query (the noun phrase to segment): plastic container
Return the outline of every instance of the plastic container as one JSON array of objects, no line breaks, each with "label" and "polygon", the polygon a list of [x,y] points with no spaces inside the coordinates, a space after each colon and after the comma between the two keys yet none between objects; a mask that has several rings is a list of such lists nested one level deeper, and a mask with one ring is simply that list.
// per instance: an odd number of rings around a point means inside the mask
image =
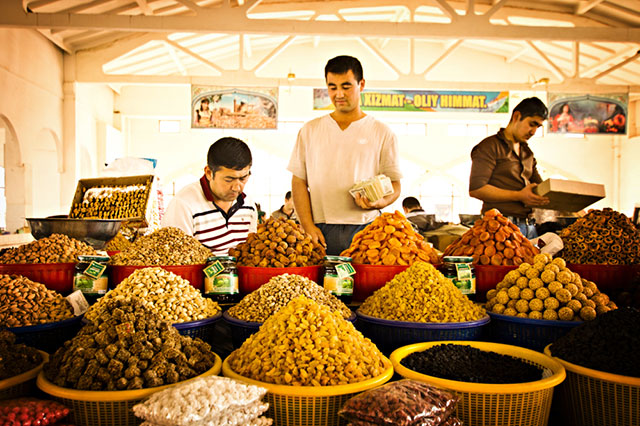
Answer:
[{"label": "plastic container", "polygon": [[[443,341],[421,343],[399,348],[390,355],[396,373],[405,378],[413,379],[455,392],[460,398],[457,407],[456,415],[465,425],[478,426],[546,426],[549,418],[554,387],[562,383],[566,375],[564,367],[557,361],[541,353],[515,346],[484,342],[464,341]],[[405,357],[414,352],[422,351],[440,344],[449,344],[468,345],[478,349],[512,356],[531,364],[545,369],[549,376],[533,382],[513,384],[494,384],[461,382],[439,378],[422,374],[409,369],[400,364]]]},{"label": "plastic container", "polygon": [[602,292],[607,293],[613,290],[622,290],[628,287],[634,280],[636,274],[640,272],[640,265],[609,265],[579,264],[567,263],[567,267],[573,272],[578,273],[581,277],[594,282]]},{"label": "plastic container", "polygon": [[333,386],[295,386],[279,385],[257,381],[239,375],[231,370],[229,363],[229,358],[226,358],[222,366],[224,376],[253,385],[260,386],[268,390],[264,401],[269,403],[269,409],[265,416],[274,420],[274,425],[283,426],[331,426],[344,425],[348,423],[338,416],[338,412],[347,400],[353,396],[364,391],[381,385],[390,380],[393,375],[393,368],[387,358],[388,367],[383,374],[359,383]]},{"label": "plastic container", "polygon": [[[235,318],[228,314],[226,310],[222,315],[222,317],[230,329],[233,347],[235,349],[239,348],[246,339],[259,330],[263,323],[261,322],[253,322],[245,321]],[[354,313],[346,320],[353,323],[356,319],[356,314]]]},{"label": "plastic container", "polygon": [[420,342],[447,340],[477,340],[483,337],[483,328],[491,321],[489,316],[473,321],[453,323],[432,323],[410,322],[380,319],[361,313],[358,309],[357,314],[357,328],[364,336],[370,338],[383,353],[389,353],[402,346]]},{"label": "plastic container", "polygon": [[580,321],[540,320],[523,318],[493,313],[488,313],[491,317],[491,323],[489,327],[491,337],[494,342],[513,345],[527,348],[542,352],[546,346],[561,337],[565,335],[573,328],[584,323]]},{"label": "plastic container", "polygon": [[356,302],[362,302],[376,290],[382,287],[399,273],[407,269],[408,265],[379,265],[357,264],[352,264],[356,272],[353,276],[354,280],[354,288],[352,300]]},{"label": "plastic container", "polygon": [[222,317],[222,312],[220,312],[212,317],[200,320],[172,324],[174,328],[176,328],[181,335],[188,336],[192,338],[199,338],[205,342],[210,344],[213,342],[215,334],[215,325]]},{"label": "plastic container", "polygon": [[[36,382],[39,389],[50,396],[68,407],[72,411],[67,422],[83,426],[136,426],[142,422],[133,414],[132,407],[152,394],[175,384],[137,390],[107,391],[91,391],[70,389],[57,386],[46,379],[44,373],[40,372]],[[215,353],[216,360],[213,368],[196,377],[201,377],[219,374],[221,369],[221,358]]]},{"label": "plastic container", "polygon": [[0,381],[0,400],[17,398],[32,395],[35,390],[35,380],[44,365],[49,360],[49,355],[45,352],[39,351],[43,358],[42,363],[36,367],[20,374]]},{"label": "plastic container", "polygon": [[112,265],[109,267],[110,271],[110,285],[114,287],[138,269],[154,267],[160,267],[181,277],[189,281],[191,285],[201,292],[203,288],[204,278],[203,268],[204,270],[206,264],[197,264],[195,265],[150,265],[146,266],[130,265]]},{"label": "plastic container", "polygon": [[258,267],[238,266],[239,287],[240,293],[243,296],[257,289],[262,285],[266,283],[273,277],[284,274],[296,274],[307,278],[321,285],[323,277],[322,273],[323,269],[322,265],[312,265],[314,266],[291,267],[285,267],[281,268],[273,267]]},{"label": "plastic container", "polygon": [[[564,366],[567,376],[566,380],[559,388],[559,400],[561,411],[564,413],[566,424],[574,426],[629,426],[640,425],[640,378],[624,376],[600,371],[576,365],[557,357],[552,357]],[[550,349],[550,344],[543,350],[546,355],[552,356]]]},{"label": "plastic container", "polygon": [[485,265],[475,264],[476,284],[476,301],[481,302],[486,301],[486,294],[489,290],[494,289],[499,282],[503,280],[505,276],[509,271],[517,269],[519,266],[503,266]]},{"label": "plastic container", "polygon": [[53,290],[65,296],[71,293],[73,288],[73,282],[75,271],[75,267],[76,263],[37,263],[35,264],[0,264],[0,274],[12,274],[21,275],[28,278],[33,281],[43,284],[49,289]]},{"label": "plastic container", "polygon": [[53,353],[67,341],[75,337],[82,326],[82,321],[83,315],[61,321],[22,327],[8,328],[8,330],[15,334],[17,343],[21,343],[49,353]]}]

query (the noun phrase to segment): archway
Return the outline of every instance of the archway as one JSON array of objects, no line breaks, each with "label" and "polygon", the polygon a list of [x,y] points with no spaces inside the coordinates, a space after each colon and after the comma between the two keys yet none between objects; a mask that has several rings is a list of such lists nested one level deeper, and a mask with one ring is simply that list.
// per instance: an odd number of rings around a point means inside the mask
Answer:
[{"label": "archway", "polygon": [[68,213],[68,207],[62,208],[60,199],[61,189],[61,153],[59,150],[60,144],[59,139],[55,133],[49,129],[42,129],[38,134],[29,155],[29,162],[31,173],[31,207],[27,209],[27,213],[35,217],[44,217],[52,215],[63,214]]},{"label": "archway", "polygon": [[15,232],[17,229],[26,225],[25,216],[25,204],[26,206],[25,193],[26,188],[25,181],[25,169],[22,160],[22,155],[19,142],[14,128],[9,119],[4,115],[0,115],[0,132],[4,143],[3,150],[4,156],[2,166],[4,167],[5,185],[6,213],[6,229],[11,232]]}]

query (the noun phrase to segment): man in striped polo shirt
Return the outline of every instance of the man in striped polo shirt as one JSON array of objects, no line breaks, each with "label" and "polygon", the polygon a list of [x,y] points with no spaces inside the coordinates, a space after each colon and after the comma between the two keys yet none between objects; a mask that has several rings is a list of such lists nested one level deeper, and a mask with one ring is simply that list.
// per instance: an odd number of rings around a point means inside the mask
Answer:
[{"label": "man in striped polo shirt", "polygon": [[229,249],[245,241],[250,232],[256,232],[257,222],[257,210],[254,203],[247,198],[243,190],[251,174],[252,156],[249,147],[241,140],[231,137],[223,137],[210,146],[207,157],[207,165],[200,180],[189,185],[178,192],[168,205],[162,220],[162,227],[171,226],[179,228],[193,236],[210,249],[214,255],[227,255]]}]

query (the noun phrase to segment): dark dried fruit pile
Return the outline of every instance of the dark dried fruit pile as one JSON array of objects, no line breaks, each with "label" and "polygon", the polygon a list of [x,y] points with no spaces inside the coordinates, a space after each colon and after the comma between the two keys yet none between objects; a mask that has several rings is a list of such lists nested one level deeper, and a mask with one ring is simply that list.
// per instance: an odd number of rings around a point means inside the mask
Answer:
[{"label": "dark dried fruit pile", "polygon": [[465,382],[503,384],[524,383],[542,379],[542,369],[516,358],[488,351],[484,351],[465,345],[441,344],[420,352],[415,352],[404,358],[400,363],[405,367],[420,373],[445,379]]},{"label": "dark dried fruit pile", "polygon": [[640,354],[640,336],[637,331],[640,323],[640,311],[629,307],[610,311],[598,317],[594,320],[583,324],[573,329],[554,343],[550,348],[552,355],[574,364],[593,369],[610,373],[633,377],[640,377],[640,363],[638,363],[638,354]]},{"label": "dark dried fruit pile", "polygon": [[77,336],[67,342],[53,354],[50,360],[44,367],[45,376],[56,385],[63,387],[84,390],[119,390],[149,388],[179,382],[203,373],[213,367],[216,358],[209,345],[200,340],[180,335],[176,329],[146,308],[139,299],[134,299],[109,301],[103,315],[81,329]]},{"label": "dark dried fruit pile", "polygon": [[42,361],[42,355],[34,348],[26,346],[23,344],[15,344],[15,334],[3,329],[0,333],[0,380],[16,376],[37,367]]}]

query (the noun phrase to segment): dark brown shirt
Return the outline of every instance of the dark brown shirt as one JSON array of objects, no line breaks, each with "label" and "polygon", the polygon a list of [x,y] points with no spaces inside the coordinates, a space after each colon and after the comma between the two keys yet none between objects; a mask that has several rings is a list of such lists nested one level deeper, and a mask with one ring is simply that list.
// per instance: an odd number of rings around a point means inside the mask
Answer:
[{"label": "dark brown shirt", "polygon": [[[505,139],[503,128],[498,133],[483,140],[472,149],[471,155],[472,163],[469,187],[470,191],[478,189],[488,184],[501,189],[519,191],[530,183],[540,183],[542,180],[537,170],[537,163],[532,152],[527,143],[521,142],[519,155],[513,150],[513,143]],[[519,201],[497,202],[488,202],[484,201],[482,209],[482,213],[496,207],[503,215],[525,218],[533,211]]]}]

